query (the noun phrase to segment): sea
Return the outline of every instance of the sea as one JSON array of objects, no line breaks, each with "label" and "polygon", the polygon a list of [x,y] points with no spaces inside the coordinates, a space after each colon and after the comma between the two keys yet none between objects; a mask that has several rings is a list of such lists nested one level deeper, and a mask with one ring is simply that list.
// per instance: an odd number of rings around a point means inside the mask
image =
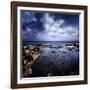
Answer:
[{"label": "sea", "polygon": [[79,41],[22,41],[22,44],[25,45],[58,45],[71,44],[79,43]]},{"label": "sea", "polygon": [[72,50],[66,49],[68,48],[62,47],[68,44],[70,45],[75,44],[77,43],[79,46],[79,42],[77,41],[23,41],[23,45],[47,45],[58,46],[62,46],[58,48],[54,48],[46,47],[44,48],[43,51],[38,59],[32,66],[32,73],[33,71],[32,75],[29,76],[32,77],[45,77],[56,76],[60,76],[75,75],[79,75],[79,51],[75,51],[74,49]]}]

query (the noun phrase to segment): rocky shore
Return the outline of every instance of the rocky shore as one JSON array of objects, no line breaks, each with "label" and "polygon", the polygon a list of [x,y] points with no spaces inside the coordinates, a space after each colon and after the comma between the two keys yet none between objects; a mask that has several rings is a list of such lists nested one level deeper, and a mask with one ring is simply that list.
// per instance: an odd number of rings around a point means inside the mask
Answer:
[{"label": "rocky shore", "polygon": [[[50,44],[46,45],[23,45],[22,50],[23,54],[22,52],[22,60],[23,68],[22,72],[23,70],[22,75],[24,77],[29,77],[33,75],[35,76],[39,76],[38,75],[39,72],[41,76],[45,76],[46,75],[46,76],[50,76],[54,75],[52,73],[54,72],[52,72],[54,70],[55,73],[56,71],[55,75],[63,75],[63,73],[66,73],[68,70],[68,66],[69,68],[69,69],[73,67],[68,61],[65,61],[65,58],[67,56],[68,52],[79,52],[79,44],[77,43],[73,43],[71,44],[66,44],[62,46],[58,45],[60,46],[48,45]],[[46,68],[48,64],[50,65],[48,67],[53,67],[52,70],[51,69],[47,68],[47,70],[45,71],[44,72],[44,68],[41,68],[39,69],[39,65],[41,65],[40,67],[45,66],[45,67]],[[46,64],[43,65],[43,61],[45,60],[45,63],[48,62],[50,63]],[[43,72],[40,73],[39,71],[41,70],[42,71],[41,69],[43,69]],[[44,75],[43,74],[44,73],[46,72],[49,71],[48,73]],[[36,75],[32,74],[35,72],[36,73]],[[67,71],[63,71],[65,68]],[[51,57],[51,58],[49,61],[48,59]],[[61,74],[56,74],[59,72]],[[65,53],[67,53],[66,56],[65,55]],[[41,63],[41,61],[42,62],[42,66]],[[51,70],[51,73],[50,71],[50,69]],[[70,72],[73,73],[75,72]],[[64,56],[64,60],[63,58]],[[36,72],[34,71],[38,71]],[[65,66],[67,67],[64,67]]]},{"label": "rocky shore", "polygon": [[32,75],[32,71],[31,67],[34,62],[38,59],[42,51],[42,48],[38,46],[30,45],[26,45],[28,46],[23,46],[22,51],[24,52],[22,53],[23,59],[22,57],[23,61],[23,77],[28,77],[31,73]]}]

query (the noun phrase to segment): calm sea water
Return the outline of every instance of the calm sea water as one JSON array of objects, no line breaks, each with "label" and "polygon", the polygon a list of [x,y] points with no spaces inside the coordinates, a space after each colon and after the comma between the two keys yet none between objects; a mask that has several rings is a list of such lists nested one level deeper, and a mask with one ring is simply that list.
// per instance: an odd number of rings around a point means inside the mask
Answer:
[{"label": "calm sea water", "polygon": [[23,41],[22,43],[25,45],[33,44],[37,45],[35,44],[41,44],[41,45],[45,44],[52,45],[61,45],[69,43],[69,44],[76,43],[80,43],[77,41]]},{"label": "calm sea water", "polygon": [[29,77],[38,77],[53,76],[59,76],[74,75],[78,75],[79,73],[79,51],[71,50],[66,49],[68,48],[62,47],[67,44],[71,44],[78,43],[79,45],[79,42],[73,41],[69,42],[57,41],[52,42],[54,41],[36,41],[32,42],[28,41],[30,42],[23,42],[24,45],[30,45],[28,44],[33,45],[38,45],[36,44],[44,45],[44,44],[46,45],[63,46],[56,49],[56,48],[45,47],[42,52],[41,55],[35,63],[33,64],[32,69],[33,72],[31,76]]}]

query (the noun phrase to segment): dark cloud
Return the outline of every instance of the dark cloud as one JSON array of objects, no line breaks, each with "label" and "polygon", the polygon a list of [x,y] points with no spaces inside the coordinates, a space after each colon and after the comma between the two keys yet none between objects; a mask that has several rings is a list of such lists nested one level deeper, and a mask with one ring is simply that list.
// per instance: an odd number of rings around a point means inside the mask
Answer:
[{"label": "dark cloud", "polygon": [[70,41],[70,40],[72,41],[79,40],[79,15],[77,14],[69,14],[71,13],[67,14],[53,13],[44,12],[28,11],[22,10],[21,13],[21,19],[22,39],[26,41]]}]

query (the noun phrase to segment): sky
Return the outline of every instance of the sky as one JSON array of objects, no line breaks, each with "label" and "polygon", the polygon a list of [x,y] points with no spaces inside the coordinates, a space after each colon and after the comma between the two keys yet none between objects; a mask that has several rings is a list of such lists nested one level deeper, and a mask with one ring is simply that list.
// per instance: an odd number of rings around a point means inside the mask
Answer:
[{"label": "sky", "polygon": [[39,11],[21,10],[21,32],[22,40],[25,41],[79,41],[79,14],[64,13],[60,12],[59,13],[57,12],[43,12]]}]

